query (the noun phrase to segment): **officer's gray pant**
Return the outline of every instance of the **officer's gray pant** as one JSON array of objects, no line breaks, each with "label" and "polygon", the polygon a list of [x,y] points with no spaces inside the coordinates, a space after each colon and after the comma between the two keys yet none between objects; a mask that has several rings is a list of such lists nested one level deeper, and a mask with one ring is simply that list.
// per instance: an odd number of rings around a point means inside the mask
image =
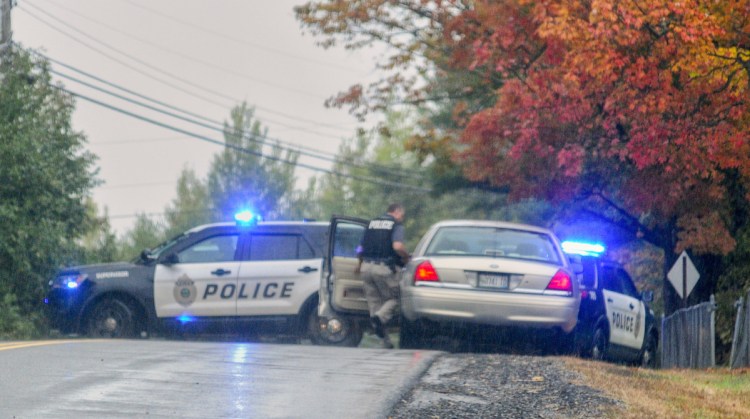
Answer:
[{"label": "officer's gray pant", "polygon": [[378,316],[383,324],[387,324],[395,315],[399,307],[399,276],[398,272],[394,273],[387,265],[369,263],[365,262],[362,267],[362,275],[364,292],[367,300],[370,316]]}]

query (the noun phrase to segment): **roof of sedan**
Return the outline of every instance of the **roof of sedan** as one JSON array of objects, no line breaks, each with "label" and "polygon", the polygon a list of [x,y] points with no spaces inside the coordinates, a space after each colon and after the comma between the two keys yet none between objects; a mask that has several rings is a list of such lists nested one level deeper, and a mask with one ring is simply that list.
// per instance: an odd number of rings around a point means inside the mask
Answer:
[{"label": "roof of sedan", "polygon": [[484,220],[474,220],[457,219],[453,220],[445,220],[435,223],[432,227],[440,227],[451,226],[462,227],[466,226],[471,227],[493,227],[513,229],[520,229],[544,233],[551,233],[551,230],[542,227],[526,224],[502,221]]}]

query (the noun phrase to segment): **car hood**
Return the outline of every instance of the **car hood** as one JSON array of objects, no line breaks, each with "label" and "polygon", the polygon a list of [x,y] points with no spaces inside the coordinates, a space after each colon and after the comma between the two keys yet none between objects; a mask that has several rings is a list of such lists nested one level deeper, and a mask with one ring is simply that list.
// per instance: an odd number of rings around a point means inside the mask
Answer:
[{"label": "car hood", "polygon": [[93,280],[120,278],[125,278],[129,277],[132,270],[143,267],[129,262],[116,262],[114,263],[83,265],[70,267],[61,269],[58,275],[75,274],[82,274]]}]

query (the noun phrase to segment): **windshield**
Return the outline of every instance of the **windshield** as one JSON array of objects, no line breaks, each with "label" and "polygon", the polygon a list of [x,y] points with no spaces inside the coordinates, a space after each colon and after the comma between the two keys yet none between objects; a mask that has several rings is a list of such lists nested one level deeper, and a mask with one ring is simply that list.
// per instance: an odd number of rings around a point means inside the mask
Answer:
[{"label": "windshield", "polygon": [[556,264],[560,264],[560,257],[553,240],[549,235],[530,231],[489,227],[441,227],[430,242],[425,252],[425,256],[475,256],[512,258],[534,260]]},{"label": "windshield", "polygon": [[[164,242],[151,249],[143,250],[151,259],[156,259],[167,250],[173,246],[177,243],[185,239],[189,234],[183,233],[176,236],[171,239]],[[142,255],[138,255],[134,260],[134,262],[144,262]]]}]

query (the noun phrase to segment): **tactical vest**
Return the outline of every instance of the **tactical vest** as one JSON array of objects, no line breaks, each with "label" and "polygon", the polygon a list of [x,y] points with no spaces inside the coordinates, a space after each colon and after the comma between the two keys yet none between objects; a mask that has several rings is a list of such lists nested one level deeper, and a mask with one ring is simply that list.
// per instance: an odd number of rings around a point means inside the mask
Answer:
[{"label": "tactical vest", "polygon": [[370,260],[383,261],[391,265],[400,264],[400,256],[393,250],[392,241],[392,236],[393,230],[397,224],[395,220],[392,216],[386,214],[382,216],[371,220],[365,233],[362,244],[363,249],[362,258],[366,260]]}]

